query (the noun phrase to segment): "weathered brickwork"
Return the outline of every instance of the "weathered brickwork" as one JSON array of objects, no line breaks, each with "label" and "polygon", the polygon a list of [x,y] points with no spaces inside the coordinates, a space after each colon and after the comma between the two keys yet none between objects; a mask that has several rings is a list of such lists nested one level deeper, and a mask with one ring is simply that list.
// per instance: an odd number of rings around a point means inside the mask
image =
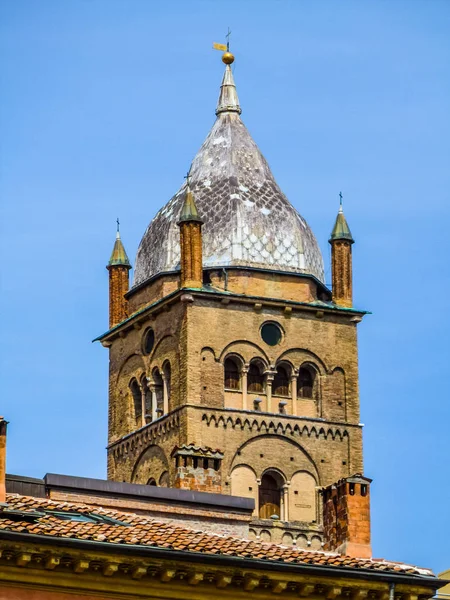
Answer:
[{"label": "weathered brickwork", "polygon": [[114,265],[112,266],[108,266],[109,274],[109,324],[110,328],[113,327],[124,320],[128,315],[128,304],[125,295],[128,291],[129,283],[129,266]]},{"label": "weathered brickwork", "polygon": [[323,492],[324,512],[324,549],[339,552],[346,555],[365,558],[371,556],[370,513],[370,486],[371,480],[360,475],[339,480],[335,485],[328,486]]},{"label": "weathered brickwork", "polygon": [[203,279],[202,260],[202,247],[201,222],[182,222],[180,225],[180,239],[181,261],[181,287],[201,288]]},{"label": "weathered brickwork", "polygon": [[[362,470],[362,432],[360,427],[356,326],[361,319],[359,313],[330,310],[324,305],[311,305],[323,291],[314,279],[278,274],[272,281],[267,273],[247,272],[241,268],[226,275],[211,271],[209,287],[175,292],[158,302],[142,288],[136,292],[147,304],[134,306],[139,313],[110,339],[110,420],[108,462],[108,477],[115,480],[162,485],[252,497],[256,504],[251,536],[294,543],[302,547],[316,547],[322,543],[322,501],[317,489]],[[170,363],[170,393],[166,412],[137,430],[130,380],[146,377],[151,387],[155,384],[154,371],[166,362]],[[279,478],[281,522],[259,518],[262,479],[268,472]],[[220,451],[224,455],[219,471],[198,463],[177,464],[173,449],[188,444]],[[240,370],[236,389],[225,389],[225,359],[232,356]],[[313,390],[307,398],[299,394],[299,370],[306,365],[314,374]],[[267,322],[278,324],[282,338],[272,347],[261,338],[261,326]],[[255,358],[260,362],[263,382],[260,391],[253,391],[248,383],[248,370]],[[155,333],[155,343],[150,353],[144,353],[143,338],[150,327]],[[273,387],[279,364],[288,376],[283,388]],[[148,285],[163,290],[162,277]],[[283,279],[291,299],[282,299]]]},{"label": "weathered brickwork", "polygon": [[335,240],[331,242],[332,248],[332,283],[333,299],[336,304],[346,307],[352,307],[352,242],[345,240]]}]

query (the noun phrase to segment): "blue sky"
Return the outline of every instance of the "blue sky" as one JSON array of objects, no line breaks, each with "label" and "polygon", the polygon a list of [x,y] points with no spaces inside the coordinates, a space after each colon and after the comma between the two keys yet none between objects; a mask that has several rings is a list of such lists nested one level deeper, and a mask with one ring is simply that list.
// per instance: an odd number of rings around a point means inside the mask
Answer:
[{"label": "blue sky", "polygon": [[213,41],[222,42],[228,26],[232,28],[232,50],[236,53],[235,75],[245,123],[268,160],[281,188],[314,229],[324,254],[330,281],[328,235],[336,214],[339,190],[344,193],[345,211],[354,236],[354,278],[356,306],[372,311],[359,328],[361,407],[365,431],[365,474],[375,479],[372,488],[373,555],[428,566],[438,571],[450,567],[450,449],[449,298],[450,158],[450,4],[447,0],[345,1],[313,0],[149,2],[145,0],[4,0],[0,6],[0,163],[2,288],[1,411],[9,420],[8,472],[37,476],[50,472],[106,477],[107,351],[90,340],[107,329],[107,261],[114,242],[116,216],[121,217],[123,238],[129,257],[134,257],[140,238],[154,214],[178,189],[192,159],[212,125],[222,71],[221,54],[210,49]]}]

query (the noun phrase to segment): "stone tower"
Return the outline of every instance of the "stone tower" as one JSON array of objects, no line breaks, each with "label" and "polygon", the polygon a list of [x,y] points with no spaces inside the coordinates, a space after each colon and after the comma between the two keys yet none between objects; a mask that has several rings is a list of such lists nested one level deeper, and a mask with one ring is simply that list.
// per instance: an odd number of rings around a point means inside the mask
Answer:
[{"label": "stone tower", "polygon": [[280,190],[267,163],[240,118],[241,110],[231,69],[232,56],[228,54],[214,124],[191,166],[189,179],[153,219],[142,238],[137,254],[132,288],[124,294],[128,316],[98,338],[110,352],[108,477],[113,480],[218,492],[254,498],[256,507],[250,535],[320,549],[323,535],[322,498],[318,489],[362,471],[362,427],[359,421],[357,326],[364,313],[351,307],[351,262],[338,243],[350,251],[353,240],[334,228],[330,241],[333,247],[333,295],[324,282],[323,258],[311,229]]}]

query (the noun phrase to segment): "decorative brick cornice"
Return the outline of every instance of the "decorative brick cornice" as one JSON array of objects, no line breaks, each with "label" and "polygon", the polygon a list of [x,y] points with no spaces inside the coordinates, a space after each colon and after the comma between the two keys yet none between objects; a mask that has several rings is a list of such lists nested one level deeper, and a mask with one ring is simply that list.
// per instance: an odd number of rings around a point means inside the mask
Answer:
[{"label": "decorative brick cornice", "polygon": [[317,424],[312,424],[292,423],[285,419],[278,418],[278,415],[258,415],[254,412],[249,415],[223,414],[217,414],[209,412],[204,412],[202,416],[202,421],[206,422],[208,426],[237,428],[259,433],[266,433],[284,435],[289,435],[303,437],[311,437],[343,441],[350,436],[345,426],[341,427]]}]

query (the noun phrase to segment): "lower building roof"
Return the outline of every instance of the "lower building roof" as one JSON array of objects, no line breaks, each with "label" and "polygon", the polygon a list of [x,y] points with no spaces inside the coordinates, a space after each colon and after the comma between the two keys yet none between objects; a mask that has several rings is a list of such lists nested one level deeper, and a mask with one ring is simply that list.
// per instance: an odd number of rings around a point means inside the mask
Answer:
[{"label": "lower building roof", "polygon": [[15,494],[7,494],[7,504],[0,507],[0,539],[9,532],[38,536],[41,541],[45,537],[66,541],[84,540],[102,543],[103,549],[109,545],[114,549],[132,547],[169,549],[184,554],[187,559],[199,554],[257,560],[280,565],[309,565],[361,571],[374,574],[406,575],[424,579],[434,578],[432,571],[406,564],[391,562],[381,559],[360,559],[329,552],[304,550],[278,544],[243,539],[190,529],[144,516],[78,503],[58,501]]}]

